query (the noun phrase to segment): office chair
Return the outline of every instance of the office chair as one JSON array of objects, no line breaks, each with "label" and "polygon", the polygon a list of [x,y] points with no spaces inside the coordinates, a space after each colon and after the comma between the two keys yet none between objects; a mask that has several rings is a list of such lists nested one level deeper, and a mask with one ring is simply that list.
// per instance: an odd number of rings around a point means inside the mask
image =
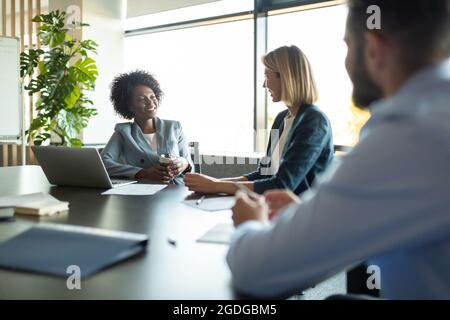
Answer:
[{"label": "office chair", "polygon": [[199,142],[189,142],[189,146],[192,162],[193,160],[194,166],[194,172],[202,174],[201,173],[201,158],[199,150]]},{"label": "office chair", "polygon": [[353,149],[352,148],[351,146],[339,145],[334,145],[334,151],[335,153],[338,152],[348,153],[349,152]]},{"label": "office chair", "polygon": [[[364,295],[365,299],[370,298],[376,298],[380,297],[380,290],[376,289],[371,290],[366,287],[366,281],[369,275],[366,273],[368,263],[364,262],[356,266],[355,266],[347,271],[347,293],[357,295]],[[344,155],[352,150],[352,147],[348,146],[340,145],[334,145],[334,153],[344,154]],[[333,297],[329,299],[340,299],[339,297],[337,298]],[[351,297],[347,297],[344,299],[351,299]]]}]

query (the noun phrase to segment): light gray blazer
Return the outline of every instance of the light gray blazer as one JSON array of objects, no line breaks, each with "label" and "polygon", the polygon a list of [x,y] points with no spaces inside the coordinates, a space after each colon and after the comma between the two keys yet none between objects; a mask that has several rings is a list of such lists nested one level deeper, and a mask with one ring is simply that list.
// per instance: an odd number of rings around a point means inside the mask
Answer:
[{"label": "light gray blazer", "polygon": [[[101,154],[102,159],[104,163],[108,173],[112,177],[125,177],[130,179],[134,179],[137,172],[142,169],[151,167],[159,163],[159,155],[168,154],[185,158],[190,164],[192,169],[194,166],[191,159],[187,141],[183,132],[180,122],[169,120],[163,120],[159,118],[155,118],[157,141],[157,150],[153,150],[145,138],[141,129],[136,123],[122,123],[116,124],[114,132]],[[171,181],[176,184],[184,184],[181,176]]]}]

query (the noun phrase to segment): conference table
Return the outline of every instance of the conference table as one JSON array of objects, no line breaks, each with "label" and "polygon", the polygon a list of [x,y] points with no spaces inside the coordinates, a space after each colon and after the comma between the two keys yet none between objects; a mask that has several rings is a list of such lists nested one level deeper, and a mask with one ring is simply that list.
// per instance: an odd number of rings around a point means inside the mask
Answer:
[{"label": "conference table", "polygon": [[186,205],[182,202],[190,193],[186,187],[171,185],[154,195],[144,196],[101,195],[103,189],[51,186],[39,166],[0,167],[0,197],[38,192],[47,192],[58,199],[70,202],[70,211],[66,214],[39,218],[35,217],[17,216],[15,222],[0,222],[0,242],[10,238],[41,222],[75,225],[146,234],[149,239],[146,253],[134,257],[119,263],[81,281],[81,290],[68,290],[66,278],[0,269],[0,299],[203,299],[233,299],[237,297],[231,286],[231,276],[225,260],[228,246],[222,244],[200,243],[195,241],[218,223],[231,223],[231,210],[207,212]]},{"label": "conference table", "polygon": [[[225,260],[229,245],[197,242],[202,235],[218,224],[231,223],[231,210],[208,212],[184,204],[183,200],[191,194],[185,186],[170,185],[152,196],[112,195],[102,195],[103,189],[54,186],[49,183],[40,166],[0,167],[0,197],[39,192],[46,192],[58,199],[70,203],[69,213],[40,218],[36,217],[16,215],[16,220],[12,222],[0,222],[0,243],[13,237],[39,223],[56,223],[146,234],[149,239],[146,252],[119,263],[81,281],[81,289],[68,290],[67,279],[41,274],[0,269],[0,299],[151,299],[184,300],[223,300],[247,298],[234,291],[231,282],[231,275]],[[296,295],[293,299],[321,299],[332,293],[342,293],[334,288],[342,288],[345,281],[342,274],[305,291],[305,295]]]}]

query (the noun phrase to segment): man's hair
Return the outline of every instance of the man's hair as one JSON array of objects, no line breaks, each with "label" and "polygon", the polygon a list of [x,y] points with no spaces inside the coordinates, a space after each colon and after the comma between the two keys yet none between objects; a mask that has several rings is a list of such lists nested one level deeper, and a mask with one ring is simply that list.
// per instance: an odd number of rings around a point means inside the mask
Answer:
[{"label": "man's hair", "polygon": [[281,82],[282,94],[281,99],[288,107],[295,107],[304,104],[313,104],[318,98],[318,93],[310,64],[305,54],[296,46],[284,46],[270,52],[262,57],[262,62],[266,68],[279,74],[281,78]]},{"label": "man's hair", "polygon": [[[348,0],[349,7],[348,28],[356,41],[363,42],[363,36],[366,31],[378,32],[385,37],[399,44],[399,58],[404,68],[411,70],[417,69],[423,66],[449,56],[450,54],[450,0],[410,0],[406,1],[388,0]],[[379,6],[381,13],[381,30],[367,30],[367,19],[371,16],[367,12],[367,8],[372,5]]]},{"label": "man's hair", "polygon": [[162,101],[163,93],[158,82],[153,75],[148,72],[141,70],[137,70],[127,73],[121,74],[114,78],[111,85],[110,99],[116,112],[122,117],[129,120],[133,119],[134,115],[130,108],[130,104],[134,89],[138,86],[141,85],[148,87],[152,89],[159,103]]}]

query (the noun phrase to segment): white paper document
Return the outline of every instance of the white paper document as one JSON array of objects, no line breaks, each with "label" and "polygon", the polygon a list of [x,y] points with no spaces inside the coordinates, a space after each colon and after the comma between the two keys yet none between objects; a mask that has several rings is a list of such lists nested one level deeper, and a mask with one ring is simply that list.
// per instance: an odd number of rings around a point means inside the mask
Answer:
[{"label": "white paper document", "polygon": [[216,225],[205,233],[202,237],[197,240],[197,242],[209,243],[228,244],[230,243],[231,239],[231,237],[235,229],[233,225],[231,224],[225,224],[221,223]]},{"label": "white paper document", "polygon": [[166,187],[168,186],[166,185],[154,184],[129,184],[131,185],[127,185],[120,187],[110,189],[102,193],[102,195],[143,195],[141,196],[148,195],[153,195],[155,194]]},{"label": "white paper document", "polygon": [[222,196],[220,197],[212,197],[203,199],[199,204],[196,199],[192,199],[183,201],[186,205],[199,209],[206,211],[214,211],[229,210],[234,206],[235,202],[235,196]]},{"label": "white paper document", "polygon": [[58,202],[59,200],[46,193],[40,192],[36,193],[26,194],[21,195],[17,195],[2,197],[0,197],[0,208],[16,207],[22,205],[33,202],[35,202],[47,200],[54,201]]}]

